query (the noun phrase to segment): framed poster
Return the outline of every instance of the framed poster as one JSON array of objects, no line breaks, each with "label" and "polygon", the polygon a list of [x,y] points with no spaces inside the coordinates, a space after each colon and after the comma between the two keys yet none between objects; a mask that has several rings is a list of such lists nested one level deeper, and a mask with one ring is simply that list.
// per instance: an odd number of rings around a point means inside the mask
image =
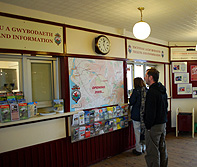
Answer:
[{"label": "framed poster", "polygon": [[181,95],[188,94],[192,94],[192,84],[178,84],[177,89],[178,94],[183,94]]},{"label": "framed poster", "polygon": [[193,91],[192,93],[193,97],[192,95],[193,98],[197,98],[197,87],[193,87]]},{"label": "framed poster", "polygon": [[174,82],[175,84],[182,83],[189,83],[189,73],[174,73]]},{"label": "framed poster", "polygon": [[191,81],[197,81],[197,65],[192,65],[190,66],[191,74]]},{"label": "framed poster", "polygon": [[187,72],[187,62],[172,62],[172,71],[173,73],[178,72]]}]

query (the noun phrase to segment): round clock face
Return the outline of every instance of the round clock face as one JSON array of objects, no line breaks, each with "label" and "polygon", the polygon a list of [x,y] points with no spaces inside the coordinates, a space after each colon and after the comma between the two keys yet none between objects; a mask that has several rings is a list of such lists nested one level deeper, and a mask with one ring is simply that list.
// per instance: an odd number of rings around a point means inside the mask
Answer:
[{"label": "round clock face", "polygon": [[105,36],[102,35],[97,38],[99,40],[96,42],[96,46],[97,50],[95,50],[99,53],[103,54],[107,54],[110,50],[110,43],[109,39]]}]

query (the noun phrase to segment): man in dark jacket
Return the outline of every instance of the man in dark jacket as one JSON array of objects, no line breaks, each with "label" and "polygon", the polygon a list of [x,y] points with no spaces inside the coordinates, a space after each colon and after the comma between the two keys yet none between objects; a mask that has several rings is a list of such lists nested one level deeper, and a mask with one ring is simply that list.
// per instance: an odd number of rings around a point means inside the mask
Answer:
[{"label": "man in dark jacket", "polygon": [[145,82],[146,80],[147,85],[149,85],[149,89],[146,98],[144,119],[146,128],[145,138],[146,142],[146,153],[147,153],[145,157],[146,161],[148,167],[167,167],[168,163],[168,158],[165,140],[166,133],[167,111],[168,104],[167,101],[167,97],[166,88],[159,82],[158,81],[159,77],[159,73],[155,68],[151,68],[146,71]]}]

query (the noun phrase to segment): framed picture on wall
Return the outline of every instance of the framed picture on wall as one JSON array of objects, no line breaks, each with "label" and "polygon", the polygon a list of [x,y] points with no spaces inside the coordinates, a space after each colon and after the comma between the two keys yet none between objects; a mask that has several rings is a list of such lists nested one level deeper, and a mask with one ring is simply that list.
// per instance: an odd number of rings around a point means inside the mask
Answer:
[{"label": "framed picture on wall", "polygon": [[192,97],[195,98],[197,98],[197,87],[193,87]]},{"label": "framed picture on wall", "polygon": [[190,66],[191,74],[191,81],[197,81],[197,65],[192,65]]},{"label": "framed picture on wall", "polygon": [[189,73],[174,73],[174,82],[175,84],[182,83],[189,83]]},{"label": "framed picture on wall", "polygon": [[192,94],[192,84],[178,84],[177,89],[177,91],[179,95],[182,94],[182,95],[187,94]]},{"label": "framed picture on wall", "polygon": [[172,62],[172,71],[173,73],[178,72],[187,72],[187,62]]}]

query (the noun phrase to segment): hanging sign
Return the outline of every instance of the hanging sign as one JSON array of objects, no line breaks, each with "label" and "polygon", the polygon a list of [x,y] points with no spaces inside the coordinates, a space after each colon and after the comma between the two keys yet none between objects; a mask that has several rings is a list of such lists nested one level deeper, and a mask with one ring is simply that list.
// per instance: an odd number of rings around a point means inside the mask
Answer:
[{"label": "hanging sign", "polygon": [[50,52],[63,53],[63,27],[59,26],[57,26],[41,23],[36,22],[17,19],[1,16],[0,17],[0,48],[3,49],[11,49],[24,50],[37,51]]}]

